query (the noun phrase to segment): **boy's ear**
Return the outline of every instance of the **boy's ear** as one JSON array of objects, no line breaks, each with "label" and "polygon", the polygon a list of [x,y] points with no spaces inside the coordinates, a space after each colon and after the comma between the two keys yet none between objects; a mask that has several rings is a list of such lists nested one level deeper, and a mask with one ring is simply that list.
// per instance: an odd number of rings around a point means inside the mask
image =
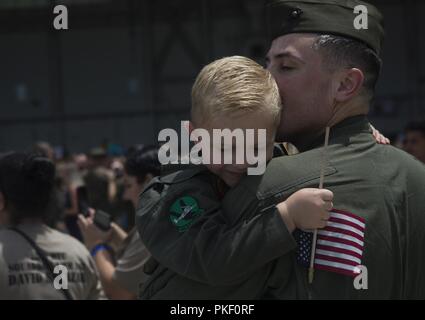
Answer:
[{"label": "boy's ear", "polygon": [[189,135],[192,133],[195,128],[194,124],[190,121],[188,121],[187,124],[187,128],[186,128],[188,131]]},{"label": "boy's ear", "polygon": [[[191,133],[196,129],[196,127],[194,123],[190,121],[186,121],[186,123],[185,127],[187,127],[188,132],[190,138]],[[197,141],[192,141],[196,144],[200,142],[199,137]]]}]

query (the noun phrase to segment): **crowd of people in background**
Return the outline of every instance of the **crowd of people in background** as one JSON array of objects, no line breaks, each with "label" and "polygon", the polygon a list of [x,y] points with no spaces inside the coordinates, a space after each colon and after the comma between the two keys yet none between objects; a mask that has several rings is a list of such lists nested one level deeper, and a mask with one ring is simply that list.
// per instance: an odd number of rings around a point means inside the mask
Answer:
[{"label": "crowd of people in background", "polygon": [[[146,275],[145,269],[149,258],[149,254],[140,239],[135,227],[135,210],[138,205],[139,195],[152,178],[160,174],[160,164],[158,160],[158,147],[137,145],[120,154],[108,152],[108,148],[102,147],[93,148],[90,152],[70,155],[59,159],[52,146],[45,142],[38,142],[25,153],[7,152],[0,156],[0,225],[21,226],[18,231],[12,229],[6,234],[0,235],[0,246],[4,256],[18,254],[29,254],[30,246],[41,246],[41,256],[49,247],[56,246],[54,251],[63,250],[68,256],[68,262],[75,260],[84,261],[85,265],[80,271],[81,288],[73,290],[73,299],[101,298],[106,297],[110,299],[137,299],[139,287]],[[407,124],[403,134],[392,143],[402,142],[400,147],[425,163],[425,121]],[[8,287],[18,284],[15,291],[4,296],[0,293],[1,298],[59,298],[51,292],[24,292],[25,285],[38,280],[23,280],[17,275],[9,279]],[[96,221],[97,211],[107,215],[108,227],[102,228]],[[37,228],[48,228],[50,234],[44,239],[37,238]],[[0,283],[0,292],[6,293],[5,284]],[[15,249],[5,252],[12,242]],[[3,262],[10,271],[15,267]],[[37,244],[30,243],[33,235]],[[36,258],[28,256],[29,261]]]},{"label": "crowd of people in background", "polygon": [[[100,147],[93,148],[88,154],[76,154],[61,158],[56,157],[53,147],[48,142],[38,142],[29,150],[23,153],[13,152],[6,152],[0,155],[0,194],[2,195],[0,203],[0,229],[6,226],[12,226],[11,230],[5,230],[0,239],[0,250],[3,254],[4,271],[13,269],[12,265],[8,264],[8,253],[19,252],[24,255],[29,262],[18,270],[21,273],[9,277],[8,283],[0,283],[0,298],[5,299],[33,298],[38,299],[61,298],[61,293],[51,291],[43,292],[31,289],[31,285],[39,283],[42,279],[30,279],[27,274],[32,274],[34,261],[43,261],[46,254],[48,265],[51,258],[66,265],[82,259],[89,261],[86,266],[81,267],[75,272],[79,274],[80,291],[73,287],[71,296],[75,299],[101,298],[105,296],[111,299],[133,299],[137,297],[139,283],[143,276],[143,267],[149,255],[143,246],[134,227],[135,211],[139,194],[150,180],[161,172],[158,157],[158,147],[138,145],[129,148],[126,153],[119,155],[108,154],[107,149]],[[97,212],[102,212],[107,223],[100,226],[95,222]],[[46,253],[51,251],[52,247],[60,251],[61,260]],[[36,252],[38,256],[31,256],[30,246],[37,246]],[[40,234],[46,235],[50,234],[44,239],[44,243],[39,243]],[[100,252],[99,248],[106,246],[109,250]],[[93,278],[97,279],[87,286],[88,279]],[[63,242],[64,246],[60,246],[57,242]],[[75,247],[79,253],[73,252]],[[54,277],[51,271],[49,276]]]},{"label": "crowd of people in background", "polygon": [[425,121],[416,121],[412,122],[406,126],[405,131],[403,142],[403,149],[407,152],[411,154],[419,160],[425,164]]},{"label": "crowd of people in background", "polygon": [[134,191],[131,178],[126,172],[128,168],[134,174],[145,169],[131,168],[130,163],[137,162],[137,156],[143,155],[149,151],[155,150],[155,146],[147,146],[139,145],[133,146],[121,154],[110,154],[107,147],[95,147],[87,153],[77,153],[58,158],[52,146],[46,142],[38,142],[29,151],[49,159],[56,165],[56,173],[54,193],[54,198],[51,204],[51,214],[48,222],[49,226],[65,231],[77,238],[82,240],[77,224],[78,214],[82,212],[81,202],[85,202],[87,206],[105,211],[125,230],[131,230],[134,224]]}]

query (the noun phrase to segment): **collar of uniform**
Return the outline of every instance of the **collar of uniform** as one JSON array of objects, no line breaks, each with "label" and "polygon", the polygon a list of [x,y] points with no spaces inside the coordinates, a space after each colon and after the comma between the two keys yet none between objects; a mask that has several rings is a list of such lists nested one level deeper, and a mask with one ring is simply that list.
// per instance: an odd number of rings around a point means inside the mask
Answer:
[{"label": "collar of uniform", "polygon": [[[329,143],[345,142],[349,144],[349,138],[355,134],[364,133],[371,133],[370,123],[366,115],[362,115],[351,117],[346,119],[337,124],[330,129]],[[322,133],[319,137],[306,147],[299,151],[303,152],[319,147],[323,147],[325,138],[325,133]]]},{"label": "collar of uniform", "polygon": [[275,143],[274,145],[273,154],[273,158],[283,156],[288,155],[288,151],[286,149],[284,144],[282,143]]}]

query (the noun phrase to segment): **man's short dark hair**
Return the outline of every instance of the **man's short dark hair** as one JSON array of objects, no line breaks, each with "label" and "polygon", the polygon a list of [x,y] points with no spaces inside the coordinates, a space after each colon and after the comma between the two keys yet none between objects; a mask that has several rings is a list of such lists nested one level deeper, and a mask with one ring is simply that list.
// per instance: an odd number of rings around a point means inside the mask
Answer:
[{"label": "man's short dark hair", "polygon": [[369,99],[372,99],[374,95],[375,87],[379,77],[382,65],[382,61],[374,51],[365,44],[357,40],[335,35],[319,35],[313,44],[313,48],[321,52],[324,59],[325,66],[331,71],[335,71],[339,68],[358,68],[364,73],[365,79],[363,87]]},{"label": "man's short dark hair", "polygon": [[413,131],[418,131],[422,133],[425,137],[425,120],[421,120],[423,121],[413,121],[407,124],[407,125],[405,128],[405,133]]}]

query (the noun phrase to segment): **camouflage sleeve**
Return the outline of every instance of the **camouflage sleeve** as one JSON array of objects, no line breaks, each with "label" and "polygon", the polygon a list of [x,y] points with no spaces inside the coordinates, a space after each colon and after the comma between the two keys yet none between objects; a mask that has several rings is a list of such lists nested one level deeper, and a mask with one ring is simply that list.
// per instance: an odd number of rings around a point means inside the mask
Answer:
[{"label": "camouflage sleeve", "polygon": [[[221,204],[210,184],[203,180],[194,177],[187,181],[167,190],[165,195],[158,192],[151,188],[141,195],[139,208],[137,213],[138,229],[142,240],[155,259],[164,266],[187,278],[212,285],[228,285],[239,283],[247,278],[260,267],[295,248],[296,244],[277,211],[274,207],[259,213],[255,194],[244,194],[243,201],[238,201],[242,205],[231,207],[231,214],[223,212]],[[235,220],[231,217],[243,217],[249,218]]]}]

